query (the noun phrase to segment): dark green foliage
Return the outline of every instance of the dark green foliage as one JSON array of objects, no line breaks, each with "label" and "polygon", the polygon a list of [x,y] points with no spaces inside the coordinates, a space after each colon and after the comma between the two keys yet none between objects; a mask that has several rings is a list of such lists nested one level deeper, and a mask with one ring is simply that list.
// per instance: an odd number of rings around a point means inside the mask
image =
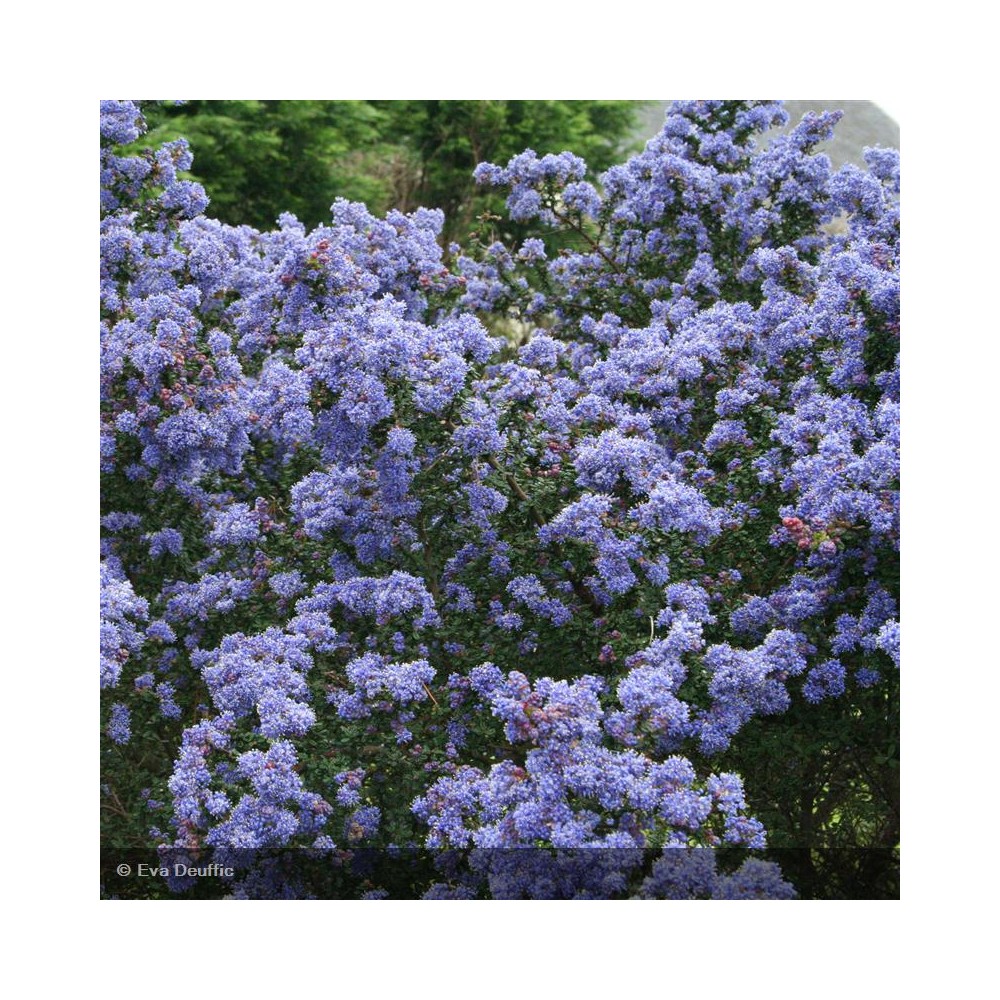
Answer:
[{"label": "dark green foliage", "polygon": [[206,214],[231,224],[270,229],[281,212],[291,212],[310,227],[329,221],[329,208],[336,197],[365,202],[376,215],[395,207],[407,212],[421,206],[443,208],[447,217],[445,240],[462,238],[478,214],[501,203],[497,195],[477,192],[471,171],[482,161],[504,162],[529,146],[540,154],[570,149],[584,158],[595,175],[620,160],[633,146],[638,112],[643,102],[625,101],[191,101],[180,105],[152,102],[142,108],[151,128],[140,144],[154,147],[166,140],[186,137],[194,152],[193,176],[204,185],[212,201]]}]

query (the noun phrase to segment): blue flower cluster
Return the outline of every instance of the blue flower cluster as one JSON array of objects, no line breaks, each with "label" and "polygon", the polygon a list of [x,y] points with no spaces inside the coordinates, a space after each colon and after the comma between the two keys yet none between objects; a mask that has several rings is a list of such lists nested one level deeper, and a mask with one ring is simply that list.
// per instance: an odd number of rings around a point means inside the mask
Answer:
[{"label": "blue flower cluster", "polygon": [[[678,101],[644,151],[594,182],[578,156],[522,153],[505,165],[479,164],[476,180],[505,192],[510,218],[532,234],[511,247],[492,239],[443,250],[439,211],[373,217],[364,206],[336,201],[328,224],[309,231],[288,214],[267,234],[210,220],[184,141],[137,152],[145,126],[139,104],[108,100],[101,105],[101,646],[102,730],[138,763],[171,746],[153,801],[170,798],[173,816],[154,842],[180,850],[298,846],[335,854],[367,845],[448,848],[663,848],[765,845],[752,789],[711,763],[753,722],[863,696],[899,669],[899,161],[894,150],[869,150],[867,168],[836,171],[814,148],[832,134],[838,115],[812,115],[768,144],[760,135],[788,117],[776,102]],[[710,852],[666,851],[631,894],[661,898],[790,898],[792,890],[774,867],[757,860],[721,875]],[[555,895],[599,893],[623,877],[621,866],[530,873],[487,851],[481,873],[499,897],[548,880]],[[463,895],[454,879],[430,894]]]}]

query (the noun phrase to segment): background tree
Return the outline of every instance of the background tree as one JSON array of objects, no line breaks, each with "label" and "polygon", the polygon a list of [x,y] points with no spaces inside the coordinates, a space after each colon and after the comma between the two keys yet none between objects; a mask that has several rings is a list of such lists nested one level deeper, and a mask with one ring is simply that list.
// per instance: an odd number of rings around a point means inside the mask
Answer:
[{"label": "background tree", "polygon": [[197,165],[191,176],[203,184],[211,200],[207,214],[229,224],[271,228],[281,213],[289,211],[311,226],[329,217],[329,204],[337,195],[354,200],[386,200],[387,189],[378,177],[370,177],[350,155],[354,151],[379,152],[379,129],[385,126],[384,117],[366,101],[249,101],[191,101],[178,105],[156,102],[142,106],[152,129],[140,145],[154,145],[184,136],[196,153]]},{"label": "background tree", "polygon": [[336,197],[365,202],[376,215],[395,207],[408,212],[419,206],[442,208],[446,214],[445,240],[462,237],[477,215],[503,205],[497,195],[477,190],[471,175],[476,165],[486,160],[505,160],[529,146],[540,154],[571,149],[586,160],[594,176],[614,164],[637,145],[633,135],[643,102],[627,101],[192,101],[182,104],[152,103],[143,107],[151,129],[140,144],[153,146],[184,136],[195,154],[194,178],[203,184],[211,200],[207,214],[230,224],[270,228],[281,213],[290,211],[310,227],[329,221],[331,204]]}]

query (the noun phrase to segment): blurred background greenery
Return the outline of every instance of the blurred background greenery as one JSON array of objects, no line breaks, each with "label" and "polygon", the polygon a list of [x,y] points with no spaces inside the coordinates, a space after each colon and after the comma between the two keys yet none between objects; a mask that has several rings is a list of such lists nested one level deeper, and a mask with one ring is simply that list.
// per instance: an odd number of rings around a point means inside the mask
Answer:
[{"label": "blurred background greenery", "polygon": [[445,242],[462,238],[480,214],[500,208],[502,196],[477,189],[471,177],[477,162],[489,161],[503,164],[528,147],[540,155],[570,150],[585,158],[593,177],[641,147],[641,115],[653,101],[417,101],[240,101],[147,102],[142,106],[151,130],[139,143],[148,147],[183,136],[190,142],[195,157],[191,176],[202,183],[212,201],[206,214],[231,224],[270,230],[281,213],[290,211],[309,227],[329,221],[331,203],[338,197],[364,202],[376,216],[394,207],[407,212],[421,206],[445,210]]}]

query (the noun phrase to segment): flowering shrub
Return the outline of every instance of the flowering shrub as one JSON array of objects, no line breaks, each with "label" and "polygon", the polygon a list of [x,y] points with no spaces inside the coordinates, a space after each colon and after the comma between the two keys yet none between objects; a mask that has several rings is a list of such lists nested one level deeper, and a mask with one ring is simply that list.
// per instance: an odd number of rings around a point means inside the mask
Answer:
[{"label": "flowering shrub", "polygon": [[[279,856],[246,861],[246,850],[294,848],[339,866],[368,848],[470,851],[483,861],[425,882],[428,897],[526,894],[789,898],[793,890],[770,862],[754,859],[728,874],[690,847],[764,848],[769,825],[783,831],[783,846],[896,846],[899,820],[892,779],[898,658],[899,444],[899,156],[884,149],[835,174],[814,147],[831,134],[837,115],[814,115],[764,146],[759,134],[786,119],[779,103],[677,102],[644,152],[590,186],[577,156],[520,154],[506,165],[480,164],[476,181],[506,191],[510,218],[538,232],[513,246],[485,236],[442,250],[439,211],[372,217],[362,205],[336,202],[330,224],[308,231],[289,215],[267,234],[206,219],[204,192],[180,176],[192,161],[183,141],[134,157],[121,152],[145,127],[135,103],[106,101],[101,116],[102,477],[101,678],[108,844],[243,859],[230,891],[238,895],[295,894]],[[599,873],[578,852],[596,847],[656,857]],[[809,821],[792,829],[805,786],[767,773],[808,763]],[[506,847],[569,850],[543,878],[520,853]],[[854,842],[794,839],[850,826]],[[787,744],[812,725],[812,743]],[[517,327],[520,345],[495,333]]]}]

